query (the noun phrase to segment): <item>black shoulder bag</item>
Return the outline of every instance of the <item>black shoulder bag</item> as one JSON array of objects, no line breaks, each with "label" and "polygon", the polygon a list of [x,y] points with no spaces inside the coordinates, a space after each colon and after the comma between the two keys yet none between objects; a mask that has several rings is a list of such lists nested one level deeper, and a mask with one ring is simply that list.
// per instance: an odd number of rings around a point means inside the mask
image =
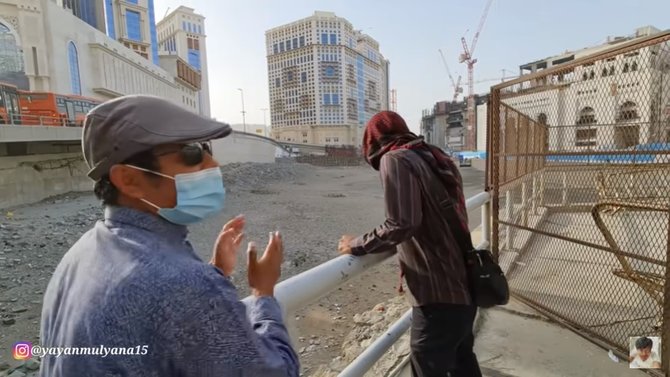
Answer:
[{"label": "black shoulder bag", "polygon": [[487,308],[499,305],[506,305],[509,300],[509,289],[507,280],[501,268],[494,260],[492,253],[488,250],[479,250],[474,248],[469,232],[464,232],[458,225],[460,221],[453,202],[443,184],[439,174],[420,152],[415,151],[424,161],[433,173],[435,179],[431,179],[428,187],[423,187],[426,194],[435,198],[443,214],[443,218],[457,242],[464,258],[470,291],[473,301],[478,307]]}]

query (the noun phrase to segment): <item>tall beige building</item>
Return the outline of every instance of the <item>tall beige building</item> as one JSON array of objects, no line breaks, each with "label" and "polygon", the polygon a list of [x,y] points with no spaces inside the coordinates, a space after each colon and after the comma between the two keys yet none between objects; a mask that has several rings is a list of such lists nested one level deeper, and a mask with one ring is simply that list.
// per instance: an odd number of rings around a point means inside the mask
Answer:
[{"label": "tall beige building", "polygon": [[191,8],[181,6],[169,14],[156,25],[157,35],[161,65],[170,70],[175,69],[175,74],[195,92],[197,112],[205,116],[210,116],[210,106],[205,27],[205,17],[198,14]]},{"label": "tall beige building", "polygon": [[370,117],[380,111],[388,109],[388,73],[389,62],[380,54],[379,44],[373,38],[354,29],[350,22],[330,12],[315,12],[313,16],[266,31],[266,42],[272,127],[272,137],[281,141],[325,145],[360,145],[364,126]]}]

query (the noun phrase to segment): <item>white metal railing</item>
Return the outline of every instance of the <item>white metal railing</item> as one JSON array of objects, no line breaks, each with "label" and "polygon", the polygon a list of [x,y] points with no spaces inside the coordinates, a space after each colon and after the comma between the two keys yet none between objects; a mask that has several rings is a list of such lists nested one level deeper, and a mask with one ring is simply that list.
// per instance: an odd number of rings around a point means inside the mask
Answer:
[{"label": "white metal railing", "polygon": [[75,122],[61,117],[54,117],[37,115],[19,114],[12,114],[7,116],[7,119],[0,117],[0,126],[6,125],[27,126],[53,126],[74,127],[78,126]]},{"label": "white metal railing", "polygon": [[[338,257],[283,281],[278,284],[275,289],[275,296],[280,304],[285,318],[290,318],[289,314],[315,301],[333,291],[352,278],[357,276],[371,267],[391,257],[393,252],[356,257],[348,255]],[[338,375],[340,377],[359,377],[369,370],[402,335],[409,328],[411,321],[411,310],[409,310],[396,322],[391,326],[387,332],[373,343]],[[482,241],[478,247],[483,248],[488,247],[489,243],[490,223],[490,193],[483,192],[466,199],[466,209],[470,211],[481,208],[482,212]],[[243,300],[247,302],[252,298],[248,297]]]}]

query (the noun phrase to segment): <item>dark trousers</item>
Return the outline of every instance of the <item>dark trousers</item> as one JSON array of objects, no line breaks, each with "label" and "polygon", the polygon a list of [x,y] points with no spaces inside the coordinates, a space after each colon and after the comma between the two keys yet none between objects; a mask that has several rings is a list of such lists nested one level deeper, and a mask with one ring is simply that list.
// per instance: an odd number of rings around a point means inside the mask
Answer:
[{"label": "dark trousers", "polygon": [[411,330],[411,365],[413,377],[482,377],[476,356],[473,351],[474,343],[473,326],[477,308],[473,306],[450,304],[432,304],[413,308]]}]

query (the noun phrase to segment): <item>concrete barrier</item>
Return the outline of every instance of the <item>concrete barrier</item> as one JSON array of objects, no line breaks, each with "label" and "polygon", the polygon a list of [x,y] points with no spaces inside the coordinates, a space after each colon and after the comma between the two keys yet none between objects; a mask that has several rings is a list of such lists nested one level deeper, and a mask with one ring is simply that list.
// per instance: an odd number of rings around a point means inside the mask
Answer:
[{"label": "concrete barrier", "polygon": [[0,209],[39,201],[51,196],[77,191],[93,191],[93,182],[86,175],[88,169],[83,160],[81,153],[62,153],[58,154],[18,156],[0,157]]},{"label": "concrete barrier", "polygon": [[[52,149],[45,140],[52,130],[41,130],[37,127],[24,126],[27,130],[24,134],[19,128],[11,128],[14,142],[27,141],[24,153],[35,153],[16,156],[0,156],[0,208],[4,208],[36,202],[52,196],[70,192],[83,191],[92,192],[93,182],[86,175],[88,168],[83,160],[79,146],[59,145],[61,153],[49,153]],[[221,165],[243,162],[274,163],[277,149],[282,147],[272,139],[256,135],[235,132],[229,137],[212,142],[214,156]],[[78,138],[76,132],[70,135],[59,134],[61,138],[52,141],[68,141]],[[8,145],[3,138],[0,144],[0,151],[6,151]]]},{"label": "concrete barrier", "polygon": [[233,132],[231,135],[225,138],[212,141],[213,154],[216,160],[222,165],[230,163],[252,162],[263,163],[274,163],[278,150],[282,148],[278,143],[271,139],[258,135],[240,132]]},{"label": "concrete barrier", "polygon": [[43,141],[47,142],[60,141],[76,141],[81,140],[82,128],[78,127],[37,126],[5,125],[0,125],[0,141],[4,142],[39,142]]}]

